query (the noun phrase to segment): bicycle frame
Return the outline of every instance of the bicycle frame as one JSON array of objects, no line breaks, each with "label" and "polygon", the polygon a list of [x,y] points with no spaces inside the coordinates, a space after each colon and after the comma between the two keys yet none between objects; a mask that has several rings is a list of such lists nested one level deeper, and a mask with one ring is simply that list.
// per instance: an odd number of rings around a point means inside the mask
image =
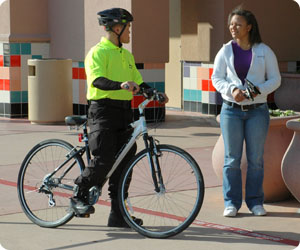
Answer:
[{"label": "bicycle frame", "polygon": [[[138,107],[139,111],[139,119],[136,121],[130,124],[130,125],[134,130],[128,142],[123,147],[119,153],[117,154],[117,158],[112,168],[108,174],[107,173],[106,179],[107,179],[111,176],[125,156],[138,138],[139,136],[144,135],[144,138],[145,144],[148,137],[148,132],[146,122],[146,120],[143,112],[148,103],[154,99],[152,97],[151,99],[147,99],[142,102]],[[146,147],[147,149],[147,145],[145,145]]]},{"label": "bicycle frame", "polygon": [[[143,138],[145,145],[145,147],[148,151],[148,159],[151,170],[156,192],[160,192],[164,190],[163,182],[157,157],[155,157],[155,165],[154,163],[151,154],[153,151],[155,155],[158,155],[157,149],[154,140],[151,136],[148,136],[148,131],[144,114],[144,110],[148,103],[152,101],[155,96],[153,95],[150,99],[146,99],[138,106],[139,112],[139,119],[131,123],[130,126],[134,129],[128,141],[122,148],[117,155],[116,160],[106,177],[105,183],[115,171],[123,159],[139,137],[143,134]],[[44,184],[57,172],[67,163],[74,158],[75,155],[79,155],[82,157],[85,152],[88,164],[91,158],[88,144],[87,131],[86,124],[83,124],[83,130],[84,134],[83,141],[86,144],[78,149],[80,150],[73,149],[68,156],[68,158],[50,174],[46,176],[44,180]],[[72,190],[76,191],[76,186],[71,186],[59,183],[55,185],[65,189]],[[70,166],[68,167],[58,179],[62,179],[70,170],[74,166],[75,162]],[[157,178],[161,184],[159,189]],[[151,144],[149,146],[148,140]],[[156,177],[156,172],[158,177]],[[100,191],[102,187],[100,187]]]}]

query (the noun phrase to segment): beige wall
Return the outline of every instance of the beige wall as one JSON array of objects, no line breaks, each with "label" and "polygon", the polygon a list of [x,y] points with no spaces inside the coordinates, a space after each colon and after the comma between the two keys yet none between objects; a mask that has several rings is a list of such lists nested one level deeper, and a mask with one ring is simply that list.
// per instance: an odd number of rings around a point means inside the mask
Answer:
[{"label": "beige wall", "polygon": [[182,39],[182,60],[189,61],[201,61],[208,62],[212,61],[215,55],[222,44],[224,39],[224,29],[223,25],[224,15],[224,5],[222,0],[182,0],[181,15]]},{"label": "beige wall", "polygon": [[10,2],[9,0],[5,0],[0,6],[0,41],[7,41],[9,40],[10,28]]},{"label": "beige wall", "polygon": [[132,51],[135,57],[137,63],[163,63],[169,61],[169,0],[132,0],[132,12],[135,20],[133,24],[132,31]]},{"label": "beige wall", "polygon": [[[109,0],[89,0],[84,2],[84,25],[85,35],[84,33],[85,41],[85,55],[89,50],[90,48],[99,42],[101,37],[107,35],[103,27],[99,25],[97,17],[97,13],[102,10],[110,8],[118,7],[126,9],[130,12],[132,11],[131,4],[131,0],[113,0],[115,1]],[[128,45],[123,46],[131,51],[132,51],[132,42]]]},{"label": "beige wall", "polygon": [[[189,61],[196,61],[213,62],[215,56],[217,52],[224,43],[228,42],[231,38],[227,25],[227,18],[232,9],[239,5],[242,1],[238,0],[181,0],[182,8],[182,17],[181,21],[182,29],[182,60]],[[271,47],[275,52],[279,61],[300,61],[300,51],[299,47],[300,41],[300,20],[299,7],[296,2],[289,0],[243,0],[244,8],[251,10],[258,20],[260,31],[263,41]]]},{"label": "beige wall", "polygon": [[50,0],[48,3],[49,29],[51,40],[50,53],[50,57],[55,58],[63,58],[72,59],[75,61],[82,61],[85,56],[84,45],[85,47],[84,26],[84,0]]},{"label": "beige wall", "polygon": [[[299,47],[300,43],[300,10],[298,5],[295,1],[291,0],[245,0],[244,3],[244,8],[251,10],[256,17],[259,25],[262,40],[274,50],[279,61],[300,61],[300,51]],[[226,23],[227,21],[227,16],[234,7],[240,4],[240,0],[226,0],[225,3],[224,12],[226,16]],[[230,34],[226,31],[225,41],[230,39]],[[226,26],[224,30],[228,30]]]},{"label": "beige wall", "polygon": [[31,41],[29,42],[42,41],[49,41],[48,24],[48,16],[47,12],[48,6],[48,0],[22,0],[24,1],[16,0],[10,0],[10,18],[7,20],[10,20],[10,29],[9,42],[24,42]]},{"label": "beige wall", "polygon": [[131,34],[131,43],[127,45],[124,44],[124,47],[130,50],[134,55],[137,63],[162,63],[168,61],[168,55],[169,23],[168,16],[169,0],[154,0],[150,1],[146,0],[90,0],[85,2],[85,8],[84,12],[85,20],[85,54],[94,45],[100,41],[100,37],[106,35],[103,27],[99,26],[96,13],[101,10],[116,7],[126,8],[134,17],[134,22],[132,23]]},{"label": "beige wall", "polygon": [[170,0],[170,14],[169,18],[170,28],[169,53],[169,62],[165,66],[165,78],[166,82],[165,89],[169,97],[169,102],[166,107],[180,109],[182,108],[182,97],[181,74],[181,17],[181,0]]}]

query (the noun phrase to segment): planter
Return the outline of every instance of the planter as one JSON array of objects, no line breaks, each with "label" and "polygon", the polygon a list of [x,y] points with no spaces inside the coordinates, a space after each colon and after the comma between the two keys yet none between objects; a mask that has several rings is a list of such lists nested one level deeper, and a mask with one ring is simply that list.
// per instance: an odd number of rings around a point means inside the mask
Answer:
[{"label": "planter", "polygon": [[293,131],[294,134],[289,146],[286,151],[282,161],[281,172],[282,170],[282,176],[285,183],[288,188],[294,197],[300,202],[300,181],[299,183],[300,177],[300,123],[299,119],[292,119],[294,120],[289,120],[286,124],[287,128]]},{"label": "planter", "polygon": [[[264,151],[264,182],[263,184],[265,196],[265,202],[275,202],[284,200],[289,199],[291,195],[283,180],[281,173],[281,164],[282,158],[285,152],[288,147],[293,136],[293,131],[289,130],[286,126],[287,121],[295,118],[300,117],[297,113],[297,116],[279,117],[271,117],[270,124],[268,134],[266,140]],[[222,135],[221,134],[213,150],[212,157],[212,164],[215,172],[218,177],[222,181],[223,168],[224,162],[224,147]],[[247,165],[245,149],[245,145],[244,144],[243,155],[241,161],[243,187],[245,186],[246,173],[247,169]],[[243,195],[245,191],[243,188],[243,193]]]},{"label": "planter", "polygon": [[282,79],[280,87],[275,91],[274,96],[275,103],[278,108],[282,110],[286,110],[290,109],[296,111],[300,111],[300,98],[299,100],[300,92],[300,74],[294,73],[281,73]]}]

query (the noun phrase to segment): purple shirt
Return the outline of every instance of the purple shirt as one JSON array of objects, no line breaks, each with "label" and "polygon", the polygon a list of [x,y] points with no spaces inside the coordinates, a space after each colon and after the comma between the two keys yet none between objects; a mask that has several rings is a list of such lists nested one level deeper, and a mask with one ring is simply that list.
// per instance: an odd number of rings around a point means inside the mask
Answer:
[{"label": "purple shirt", "polygon": [[232,42],[232,46],[234,57],[234,64],[235,70],[238,76],[244,85],[244,81],[246,77],[249,70],[252,58],[252,49],[247,50],[243,50],[235,41]]}]

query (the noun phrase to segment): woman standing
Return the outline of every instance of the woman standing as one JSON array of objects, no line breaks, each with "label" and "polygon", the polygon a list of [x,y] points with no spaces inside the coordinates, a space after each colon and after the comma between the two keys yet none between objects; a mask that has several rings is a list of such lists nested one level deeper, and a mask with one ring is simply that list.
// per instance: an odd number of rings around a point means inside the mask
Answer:
[{"label": "woman standing", "polygon": [[[213,84],[217,91],[221,93],[223,99],[223,103],[220,116],[220,124],[224,142],[225,154],[223,172],[223,190],[225,209],[223,215],[226,217],[235,217],[242,204],[242,181],[240,164],[242,155],[244,140],[246,145],[246,153],[248,166],[246,180],[246,188],[245,201],[250,211],[256,216],[267,215],[263,206],[264,198],[263,186],[264,168],[264,146],[269,124],[269,115],[267,103],[267,95],[279,87],[281,79],[275,54],[268,46],[262,43],[257,22],[255,17],[250,11],[238,8],[230,12],[228,20],[229,30],[233,39],[223,46],[218,53],[215,59],[212,80]],[[247,91],[247,83],[246,79],[255,85],[258,91]]]}]

